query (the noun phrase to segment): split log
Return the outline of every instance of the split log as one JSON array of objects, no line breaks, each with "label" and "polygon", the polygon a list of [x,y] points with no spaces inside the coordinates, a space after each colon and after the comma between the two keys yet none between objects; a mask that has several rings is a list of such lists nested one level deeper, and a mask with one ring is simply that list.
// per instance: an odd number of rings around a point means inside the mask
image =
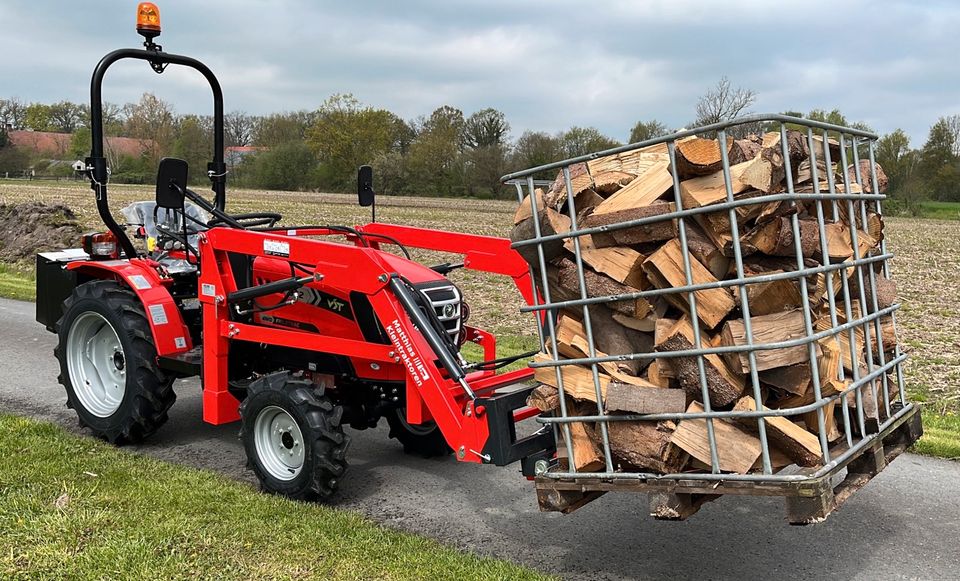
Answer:
[{"label": "split log", "polygon": [[644,388],[618,382],[613,382],[608,385],[604,406],[607,412],[613,412],[617,411],[637,414],[682,413],[686,407],[686,395],[684,391],[679,389],[649,388]]},{"label": "split log", "polygon": [[[640,290],[650,288],[641,267],[642,263],[646,258],[644,255],[629,247],[613,247],[597,248],[591,236],[587,235],[579,237],[581,257],[583,261],[596,271],[608,276],[615,281]],[[575,246],[574,241],[571,237],[564,242],[564,246],[571,254],[575,253]]]},{"label": "split log", "polygon": [[[561,169],[557,176],[549,191],[545,193],[545,201],[546,205],[556,210],[561,210],[568,200],[564,173]],[[569,166],[569,170],[574,197],[576,197],[579,193],[593,188],[594,184],[586,163],[578,163]]]},{"label": "split log", "polygon": [[696,223],[690,222],[685,224],[686,231],[687,247],[694,258],[706,267],[715,278],[720,279],[724,278],[729,271],[731,259],[723,254],[720,248],[719,249]]},{"label": "split log", "polygon": [[640,177],[638,177],[614,193],[596,207],[593,213],[597,215],[608,214],[648,206],[670,191],[673,185],[673,178],[668,168],[669,162],[658,162]]},{"label": "split log", "polygon": [[663,161],[670,161],[666,142],[602,157],[586,162],[590,175],[597,175],[603,172],[614,171],[620,171],[642,177],[650,168]]},{"label": "split log", "polygon": [[[839,400],[835,400],[828,403],[823,407],[824,417],[824,430],[828,442],[833,442],[839,439],[842,435],[837,425],[836,418],[836,408]],[[804,423],[809,431],[819,435],[819,423],[817,411],[815,410],[802,415]]]},{"label": "split log", "polygon": [[886,193],[889,182],[888,178],[880,164],[875,163],[874,167],[877,179],[877,191],[874,191],[870,169],[870,161],[866,159],[859,161],[860,175],[863,180],[857,180],[857,167],[853,164],[848,165],[847,170],[848,179],[851,184],[856,183],[860,184],[864,192],[871,193]]},{"label": "split log", "polygon": [[[815,395],[812,388],[801,395],[794,395],[780,400],[776,402],[776,408],[781,409],[795,408],[813,404],[816,400]],[[821,383],[821,397],[828,397],[842,392],[849,385],[850,381],[831,380],[825,383]]]},{"label": "split log", "polygon": [[[670,369],[666,359],[658,359],[651,362],[647,369],[647,380],[652,384],[660,388],[671,388],[677,384],[673,379],[674,372]],[[669,374],[663,372],[669,369]]]},{"label": "split log", "polygon": [[[804,321],[802,312],[798,310],[761,316],[751,317],[753,345],[769,344],[797,339],[806,336]],[[754,351],[754,359],[757,371],[761,371],[788,366],[809,361],[809,353],[807,345],[759,350]],[[721,343],[726,346],[746,347],[748,343],[744,321],[740,319],[726,321],[721,332]],[[743,373],[751,372],[748,352],[725,353],[726,361],[733,369]]]},{"label": "split log", "polygon": [[[773,281],[746,285],[750,316],[758,316],[769,315],[796,309],[802,306],[802,297],[798,281],[794,279],[780,279]],[[762,273],[766,275],[779,274],[785,272],[780,269]],[[750,275],[761,274],[752,271]],[[739,293],[735,296],[739,297]]]},{"label": "split log", "polygon": [[826,385],[829,381],[839,380],[840,375],[841,355],[841,348],[836,337],[825,337],[818,340],[821,353],[818,359],[818,368],[821,386]]},{"label": "split log", "polygon": [[587,215],[605,199],[592,189],[588,189],[579,193],[575,198],[575,213],[578,218],[578,223],[583,217]]},{"label": "split log", "polygon": [[[587,368],[569,364],[559,366],[561,374],[565,395],[580,400],[597,403],[596,389],[592,371]],[[559,389],[559,384],[556,377],[555,367],[539,367],[534,369],[534,380],[544,384]],[[609,376],[602,373],[598,374],[602,398],[611,380]],[[551,357],[543,354],[539,354],[533,359],[537,362],[543,362],[554,361]]]},{"label": "split log", "polygon": [[[619,283],[608,277],[584,268],[583,273],[586,286],[586,296],[590,298],[629,294],[639,292],[639,289]],[[572,297],[577,299],[581,298],[578,270],[574,262],[565,258],[560,261],[558,265],[556,284],[562,290],[563,296]],[[643,317],[649,312],[650,305],[644,298],[613,301],[606,303],[609,308],[627,315]]]},{"label": "split log", "polygon": [[731,148],[729,156],[729,164],[734,165],[739,164],[753,159],[759,154],[762,147],[762,137],[752,134],[745,138],[735,140]]},{"label": "split log", "polygon": [[[723,406],[733,402],[742,394],[745,386],[744,378],[730,369],[721,357],[715,354],[703,355],[707,387],[712,406]],[[673,370],[680,385],[692,399],[702,399],[702,389],[700,384],[699,369],[696,356],[669,358],[669,364]],[[689,319],[685,318],[676,322],[671,329],[663,333],[663,340],[654,346],[658,352],[693,350],[695,343],[694,331]],[[707,346],[707,341],[702,341],[703,346]]]},{"label": "split log", "polygon": [[[684,267],[683,251],[678,240],[674,239],[668,242],[644,261],[643,267],[651,284],[658,289],[687,286],[687,282]],[[736,305],[729,291],[725,288],[712,288],[694,291],[697,304],[697,315],[704,324],[711,329],[717,326]],[[693,284],[711,283],[718,281],[703,264],[688,254]],[[685,312],[689,311],[688,297],[674,293],[665,296],[672,304]]]},{"label": "split log", "polygon": [[[743,253],[748,254],[758,252],[771,256],[796,256],[796,251],[793,230],[792,218],[782,217],[758,225],[741,236],[741,246]],[[800,237],[801,252],[804,257],[811,257],[819,254],[821,250],[818,223],[813,220],[798,220],[798,226]],[[733,248],[726,248],[724,253],[731,254]]]},{"label": "split log", "polygon": [[810,389],[812,378],[811,368],[809,364],[804,363],[771,369],[759,372],[759,378],[762,383],[794,395],[803,395],[806,391]]},{"label": "split log", "polygon": [[[711,174],[681,181],[680,186],[681,198],[685,208],[698,208],[726,201],[727,195],[727,186],[722,170]],[[752,163],[752,161],[730,166],[730,187],[735,198],[738,193],[748,190],[750,186],[739,179]]]},{"label": "split log", "polygon": [[857,232],[859,252],[855,255],[853,247],[850,227],[842,222],[833,222],[825,224],[825,234],[828,246],[828,252],[832,262],[851,260],[857,257],[861,258],[867,256],[870,251],[877,247],[878,241],[867,233],[861,230]]},{"label": "split log", "polygon": [[648,333],[654,332],[657,319],[656,313],[652,312],[642,318],[638,318],[631,316],[624,315],[623,313],[614,312],[613,317],[616,322],[623,326],[633,330]]},{"label": "split log", "polygon": [[[740,177],[742,183],[765,193],[774,193],[784,191],[783,183],[786,170],[783,155],[783,147],[781,143],[781,134],[778,132],[765,134],[763,141],[763,146],[760,152],[750,163]],[[798,131],[788,131],[786,135],[787,151],[791,161],[792,170],[796,171],[800,163],[808,155],[808,150],[804,136]]]},{"label": "split log", "polygon": [[612,455],[631,466],[663,474],[678,472],[682,467],[684,459],[683,454],[670,443],[677,425],[673,422],[639,421],[634,422],[616,421],[607,423],[608,436]]},{"label": "split log", "polygon": [[[592,428],[584,422],[570,422],[569,429],[571,440],[569,444],[573,452],[573,465],[577,471],[588,472],[600,471],[605,465],[602,453],[595,441]],[[596,410],[590,410],[588,406],[570,402],[567,408],[568,416],[574,417],[588,414]]]},{"label": "split log", "polygon": [[[771,416],[764,419],[766,432],[769,439],[777,443],[778,447],[800,466],[808,467],[817,466],[822,463],[821,448],[818,438],[786,417],[778,416]],[[739,399],[734,407],[735,411],[758,411],[754,398],[749,396]],[[758,430],[759,421],[755,418],[742,418],[737,421],[753,430]],[[770,409],[760,405],[761,410],[765,411]]]},{"label": "split log", "polygon": [[[882,310],[891,306],[896,302],[897,288],[894,281],[885,277],[879,273],[875,273],[872,278],[868,269],[863,273],[864,292],[867,302],[867,309],[868,313],[873,313],[872,288],[874,283],[870,280],[874,280],[876,284],[877,304],[878,308]],[[852,277],[850,290],[851,294],[851,298],[859,298],[859,281],[858,277]]]},{"label": "split log", "polygon": [[[545,236],[568,232],[570,229],[571,221],[569,217],[550,208],[537,208],[540,212],[540,235]],[[510,234],[510,241],[515,242],[536,238],[535,224],[533,217],[528,217],[513,227]],[[549,262],[561,256],[564,250],[564,243],[563,238],[540,243],[542,247],[545,261]],[[516,247],[517,252],[535,269],[539,269],[539,261],[537,249],[538,244]]]},{"label": "split log", "polygon": [[[604,357],[608,354],[625,355],[633,353],[647,353],[652,351],[652,340],[649,335],[631,330],[618,324],[613,320],[611,311],[600,305],[590,307],[591,325],[594,331],[594,350],[597,357]],[[589,343],[582,322],[568,315],[561,315],[555,328],[559,352],[569,358],[581,358],[589,356]],[[649,363],[650,359],[629,359],[624,361],[606,362],[600,364],[609,375],[626,382],[645,386],[649,384],[637,376]],[[629,378],[619,375],[618,372],[633,376]]]},{"label": "split log", "polygon": [[[718,456],[719,468],[722,472],[747,473],[761,455],[761,445],[758,437],[728,420],[716,419],[712,421]],[[680,421],[669,442],[683,450],[701,462],[709,466],[711,462],[711,455],[707,432],[707,419],[688,419]],[[695,401],[686,409],[687,413],[703,413],[704,407]]]},{"label": "split log", "polygon": [[[676,235],[676,220],[662,219],[654,222],[627,228],[622,228],[605,232],[608,236],[602,238],[594,234],[594,243],[599,247],[618,245],[627,246],[673,239]],[[657,202],[646,206],[621,210],[602,214],[593,213],[586,216],[581,224],[581,228],[592,228],[612,225],[625,222],[664,215],[675,211],[675,204],[666,202]]]},{"label": "split log", "polygon": [[602,196],[608,196],[616,192],[629,184],[637,178],[634,174],[618,171],[607,171],[597,174],[591,174],[594,184],[592,188]]},{"label": "split log", "polygon": [[[531,197],[529,193],[522,201],[514,215],[514,225],[519,224],[525,220],[532,217],[533,211],[531,204]],[[540,188],[536,188],[534,191],[538,213],[542,212],[545,207],[544,196],[544,191]]]},{"label": "split log", "polygon": [[[679,179],[683,180],[688,178],[706,175],[719,171],[722,166],[722,153],[717,139],[694,138],[677,143],[675,148],[676,170]],[[727,156],[730,157],[734,140],[728,136],[726,142]]]},{"label": "split log", "polygon": [[527,405],[535,408],[545,413],[554,411],[559,409],[559,394],[557,388],[547,385],[540,385],[532,390],[526,401]]}]

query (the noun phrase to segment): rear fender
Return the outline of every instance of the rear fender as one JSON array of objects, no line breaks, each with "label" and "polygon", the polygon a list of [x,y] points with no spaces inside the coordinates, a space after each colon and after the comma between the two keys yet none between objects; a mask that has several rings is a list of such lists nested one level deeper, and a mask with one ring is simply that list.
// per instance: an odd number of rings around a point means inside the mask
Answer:
[{"label": "rear fender", "polygon": [[134,292],[143,303],[151,329],[158,356],[166,356],[187,351],[193,347],[189,331],[173,298],[157,272],[150,265],[139,259],[128,260],[92,261],[75,261],[66,265],[67,270],[75,270],[91,278],[104,280],[111,279],[122,282]]}]

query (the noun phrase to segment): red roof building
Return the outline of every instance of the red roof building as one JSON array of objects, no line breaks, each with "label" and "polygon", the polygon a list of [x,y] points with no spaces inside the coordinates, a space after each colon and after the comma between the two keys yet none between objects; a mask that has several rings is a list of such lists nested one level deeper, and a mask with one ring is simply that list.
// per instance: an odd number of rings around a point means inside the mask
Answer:
[{"label": "red roof building", "polygon": [[[15,147],[28,149],[37,154],[54,159],[67,159],[73,134],[63,133],[28,131],[10,131],[8,135],[10,144]],[[123,137],[107,137],[107,147],[121,155],[139,157],[153,145],[152,140],[145,140]]]}]

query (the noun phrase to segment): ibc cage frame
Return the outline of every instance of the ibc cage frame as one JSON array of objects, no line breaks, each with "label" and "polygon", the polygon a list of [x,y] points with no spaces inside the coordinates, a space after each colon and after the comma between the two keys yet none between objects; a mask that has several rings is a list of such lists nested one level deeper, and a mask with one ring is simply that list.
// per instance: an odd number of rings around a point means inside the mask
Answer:
[{"label": "ibc cage frame", "polygon": [[[530,363],[531,368],[554,367],[559,395],[559,414],[538,418],[571,442],[570,423],[587,421],[597,425],[604,467],[599,473],[576,470],[573,446],[567,446],[568,464],[540,462],[536,478],[541,509],[569,512],[609,490],[650,491],[652,514],[662,518],[686,518],[704,501],[720,494],[775,495],[787,497],[788,520],[798,524],[820,521],[922,435],[918,407],[906,399],[902,366],[907,356],[896,341],[888,361],[880,320],[888,316],[895,330],[899,302],[879,309],[876,277],[891,278],[886,237],[880,240],[879,253],[861,254],[857,231],[867,229],[868,207],[881,217],[884,195],[878,192],[875,153],[877,135],[862,130],[778,114],[756,114],[515,172],[501,179],[515,186],[520,203],[529,195],[535,238],[513,242],[513,248],[535,245],[539,269],[530,268],[536,302],[520,311],[549,314],[538,328],[541,350],[553,360]],[[674,220],[681,248],[687,250],[687,221],[698,215],[727,211],[736,278],[694,285],[690,251],[682,252],[685,285],[607,296],[588,296],[580,237]],[[672,177],[673,212],[601,226],[579,227],[571,171],[571,165],[666,143]],[[599,364],[634,359],[696,357],[703,412],[613,415],[603,411]],[[671,294],[686,295],[694,337],[693,349],[598,356],[588,306],[642,298],[651,300]],[[616,470],[607,425],[619,421],[690,420],[705,419],[711,472],[650,473]],[[787,201],[794,210],[799,204],[814,203],[822,264],[807,267],[801,246],[799,210],[789,214],[797,270],[746,276],[737,213],[739,207]],[[726,145],[729,132],[749,124],[766,126],[765,132],[779,131],[786,191],[739,198],[735,197]],[[756,361],[756,352],[807,345],[814,403],[786,409],[764,409]],[[798,281],[805,336],[772,343],[753,343],[748,285],[784,280]],[[676,144],[685,137],[714,135],[719,146],[726,199],[720,203],[685,209],[676,167]],[[765,419],[777,416],[791,417],[816,411],[822,466],[773,470]],[[730,287],[738,294],[747,344],[713,346],[704,344],[695,291]],[[744,394],[753,398],[756,411],[716,411],[710,400],[704,356],[745,352],[749,365]],[[716,420],[755,418],[763,468],[760,473],[721,473],[714,424]],[[822,392],[815,342],[830,336],[858,362],[858,328],[863,334],[865,373],[855,363],[850,370],[852,382],[843,391],[828,396]],[[580,299],[553,301],[547,279],[544,243],[571,238]],[[548,170],[562,170],[570,231],[543,236],[535,187],[548,184],[533,177]],[[596,415],[568,416],[561,366],[589,365],[596,393]],[[581,309],[589,352],[587,357],[563,360],[557,349],[556,320],[561,309]],[[850,241],[854,254],[852,259],[831,263],[825,228],[827,203],[833,221],[840,220],[844,205],[851,224]],[[809,152],[812,192],[795,192],[788,141],[788,124],[800,131]],[[809,298],[808,277],[824,275],[831,327],[818,332]],[[839,399],[842,415],[842,437],[831,447],[825,428],[825,406]],[[874,423],[864,415],[864,388],[876,393],[878,385],[882,394],[881,421]],[[827,189],[822,191],[816,143],[821,138]],[[869,176],[861,170],[861,149],[866,149]],[[840,160],[832,160],[831,140],[838,143]],[[834,285],[834,273],[840,273],[839,298]],[[850,392],[856,400],[855,413],[847,403]],[[834,161],[843,177],[840,185],[835,178]],[[837,380],[847,379],[842,361]],[[866,177],[873,185],[869,194],[864,187]],[[896,394],[891,397],[890,382],[895,382]],[[842,346],[841,335],[845,330],[848,341]],[[847,169],[852,161],[854,183]],[[857,286],[848,280],[851,268]]]}]

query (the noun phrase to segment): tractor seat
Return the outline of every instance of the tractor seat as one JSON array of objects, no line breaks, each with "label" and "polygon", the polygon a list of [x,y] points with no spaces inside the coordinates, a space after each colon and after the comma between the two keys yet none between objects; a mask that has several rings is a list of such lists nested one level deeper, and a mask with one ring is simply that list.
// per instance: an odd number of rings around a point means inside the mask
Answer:
[{"label": "tractor seat", "polygon": [[[179,210],[175,210],[159,207],[154,200],[134,202],[121,210],[125,218],[128,226],[141,227],[147,239],[161,240],[162,232],[157,228],[158,223],[167,230],[182,233],[184,225]],[[159,248],[150,253],[172,274],[178,274],[196,271],[196,266],[186,260],[164,256],[163,249]],[[186,214],[202,224],[209,222],[210,216],[200,207],[190,202],[186,202],[184,208]],[[192,247],[196,248],[199,230],[204,229],[197,222],[188,219],[186,223],[188,235],[187,240]]]}]

